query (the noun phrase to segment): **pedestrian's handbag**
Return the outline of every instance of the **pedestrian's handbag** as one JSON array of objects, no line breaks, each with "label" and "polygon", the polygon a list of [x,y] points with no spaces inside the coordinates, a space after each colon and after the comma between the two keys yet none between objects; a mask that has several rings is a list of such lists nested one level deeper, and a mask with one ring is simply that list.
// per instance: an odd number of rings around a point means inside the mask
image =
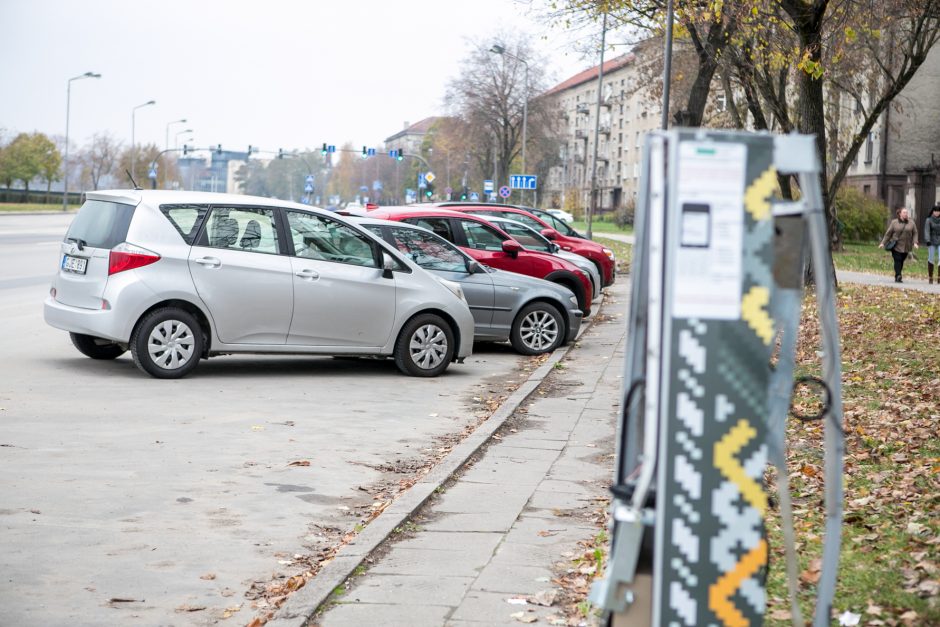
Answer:
[{"label": "pedestrian's handbag", "polygon": [[898,242],[898,238],[895,238],[888,240],[884,247],[885,250],[890,251],[894,249]]}]

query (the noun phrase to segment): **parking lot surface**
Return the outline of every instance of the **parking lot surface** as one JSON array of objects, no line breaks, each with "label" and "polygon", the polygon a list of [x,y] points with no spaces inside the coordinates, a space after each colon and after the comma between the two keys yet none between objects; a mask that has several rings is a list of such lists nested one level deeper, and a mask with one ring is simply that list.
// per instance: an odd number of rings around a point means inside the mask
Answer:
[{"label": "parking lot surface", "polygon": [[288,569],[293,554],[308,554],[353,528],[373,503],[369,488],[399,476],[389,471],[418,466],[486,412],[487,401],[528,376],[526,360],[502,345],[480,346],[464,365],[455,364],[439,379],[404,378],[390,361],[264,356],[212,358],[186,379],[162,382],[143,375],[126,355],[112,362],[90,361],[72,347],[66,333],[47,326],[42,320],[42,302],[58,260],[58,244],[72,216],[0,216],[0,421],[0,625],[201,625],[215,622],[251,603],[244,596],[253,583]]}]

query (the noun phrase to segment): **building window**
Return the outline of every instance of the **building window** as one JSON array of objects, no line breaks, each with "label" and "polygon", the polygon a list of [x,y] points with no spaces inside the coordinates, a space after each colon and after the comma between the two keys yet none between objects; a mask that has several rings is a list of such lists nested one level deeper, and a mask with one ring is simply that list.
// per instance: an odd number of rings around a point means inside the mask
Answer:
[{"label": "building window", "polygon": [[871,185],[863,185],[863,191],[864,195],[869,196],[871,195]]},{"label": "building window", "polygon": [[865,151],[865,164],[871,164],[873,159],[873,133],[869,132],[866,142]]}]

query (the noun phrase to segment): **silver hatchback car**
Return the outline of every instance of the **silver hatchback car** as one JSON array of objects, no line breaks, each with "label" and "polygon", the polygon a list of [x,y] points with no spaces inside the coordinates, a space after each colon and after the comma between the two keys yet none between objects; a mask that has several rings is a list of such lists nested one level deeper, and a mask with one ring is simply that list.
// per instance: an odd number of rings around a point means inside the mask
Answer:
[{"label": "silver hatchback car", "polygon": [[179,378],[191,372],[201,358],[228,353],[290,353],[394,357],[398,369],[411,376],[436,376],[472,352],[474,322],[460,285],[432,275],[380,239],[337,215],[304,205],[247,196],[206,193],[132,190],[89,193],[62,243],[60,268],[43,307],[46,322],[69,333],[77,350],[94,359],[114,359],[129,349],[138,368],[157,378]]}]

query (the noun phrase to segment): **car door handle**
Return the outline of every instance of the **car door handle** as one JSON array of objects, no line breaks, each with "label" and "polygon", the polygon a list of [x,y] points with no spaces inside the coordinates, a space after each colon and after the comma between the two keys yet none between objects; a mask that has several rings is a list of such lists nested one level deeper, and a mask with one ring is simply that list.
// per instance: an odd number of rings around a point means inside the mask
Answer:
[{"label": "car door handle", "polygon": [[213,257],[204,257],[193,260],[197,263],[205,266],[211,268],[217,268],[221,266],[221,260],[217,258]]},{"label": "car door handle", "polygon": [[298,278],[310,280],[315,280],[319,278],[319,273],[312,269],[307,268],[299,271],[295,273]]}]

